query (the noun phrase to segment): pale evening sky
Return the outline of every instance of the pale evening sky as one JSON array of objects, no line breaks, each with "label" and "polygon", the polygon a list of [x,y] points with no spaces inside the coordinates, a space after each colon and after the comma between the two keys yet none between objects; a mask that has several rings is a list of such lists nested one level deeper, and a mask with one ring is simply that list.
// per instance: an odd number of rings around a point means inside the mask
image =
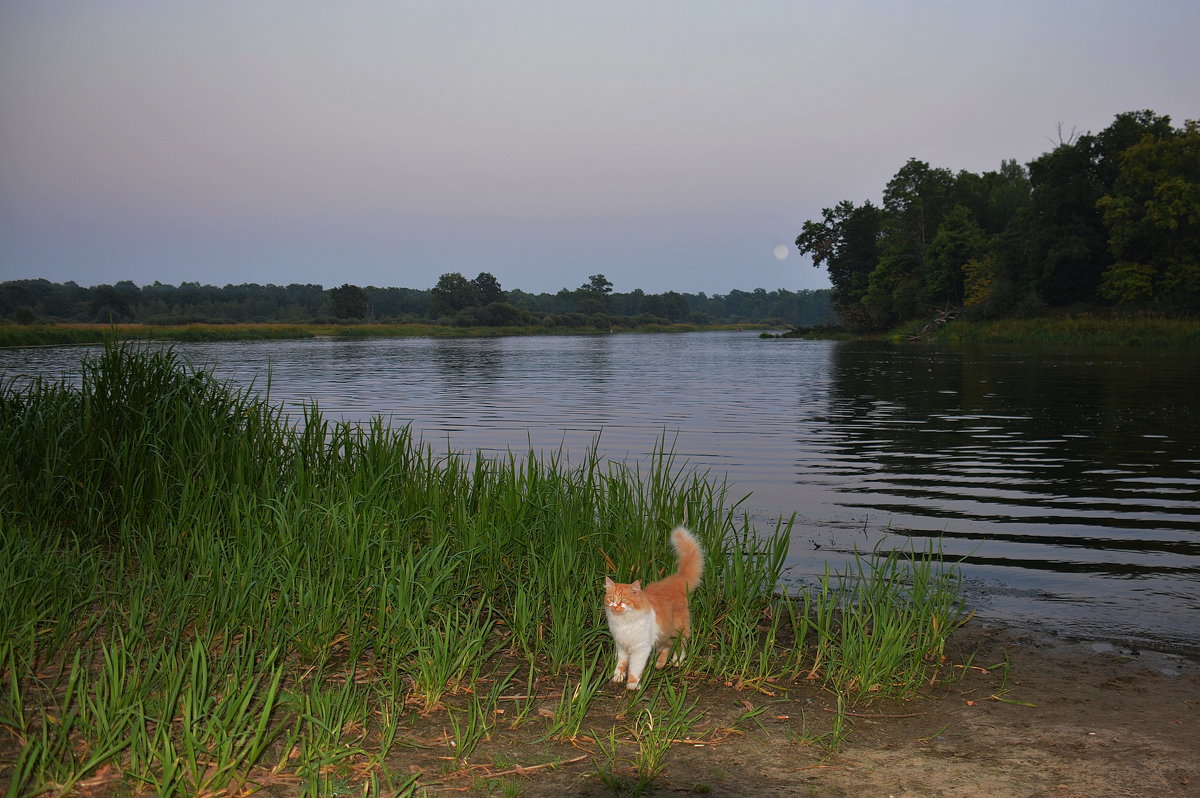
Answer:
[{"label": "pale evening sky", "polygon": [[1185,0],[766,1],[430,2],[263,0],[9,0],[0,5],[0,280],[41,277],[60,283],[322,283],[431,288],[443,272],[494,273],[504,288],[540,292],[577,287],[601,272],[622,292],[825,288],[829,283],[791,245],[803,222],[842,199],[878,201],[885,183],[912,156],[952,170],[993,171],[1008,157],[1025,163],[1050,149],[1059,129],[1099,132],[1121,111],[1151,109],[1181,124],[1200,115],[1200,2]]}]

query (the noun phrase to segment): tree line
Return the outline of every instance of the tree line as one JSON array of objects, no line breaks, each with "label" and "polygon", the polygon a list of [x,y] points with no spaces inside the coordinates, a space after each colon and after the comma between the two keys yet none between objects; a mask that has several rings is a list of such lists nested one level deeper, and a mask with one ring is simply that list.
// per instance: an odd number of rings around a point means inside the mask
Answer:
[{"label": "tree line", "polygon": [[803,224],[796,246],[829,272],[834,307],[843,323],[859,330],[882,330],[953,308],[978,318],[1036,315],[1046,309],[1081,305],[1131,308],[1192,317],[1200,311],[1200,129],[1193,120],[1175,129],[1169,118],[1148,110],[1118,114],[1110,126],[1098,134],[1060,134],[1056,147],[1024,166],[1006,159],[997,171],[981,174],[937,168],[914,158],[905,163],[884,188],[881,205],[843,201]]},{"label": "tree line", "polygon": [[219,323],[421,322],[463,326],[604,327],[675,323],[711,324],[764,323],[798,327],[835,323],[829,290],[733,290],[727,294],[614,292],[612,283],[599,273],[577,288],[536,294],[518,290],[504,290],[495,275],[484,272],[469,280],[460,273],[444,273],[432,289],[342,285],[328,290],[318,284],[262,285],[252,283],[219,287],[192,282],[138,286],[130,281],[84,287],[73,282],[55,283],[40,278],[0,282],[0,318],[10,323],[79,322],[170,324]]}]

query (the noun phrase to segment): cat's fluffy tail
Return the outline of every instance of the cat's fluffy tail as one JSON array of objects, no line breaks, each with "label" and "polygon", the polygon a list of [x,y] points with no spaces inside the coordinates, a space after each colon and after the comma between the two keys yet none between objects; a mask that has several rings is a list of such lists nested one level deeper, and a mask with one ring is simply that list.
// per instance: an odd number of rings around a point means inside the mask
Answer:
[{"label": "cat's fluffy tail", "polygon": [[671,543],[677,554],[678,558],[677,574],[683,579],[688,593],[692,592],[700,582],[704,564],[704,556],[702,548],[693,534],[683,526],[679,526],[671,533]]}]

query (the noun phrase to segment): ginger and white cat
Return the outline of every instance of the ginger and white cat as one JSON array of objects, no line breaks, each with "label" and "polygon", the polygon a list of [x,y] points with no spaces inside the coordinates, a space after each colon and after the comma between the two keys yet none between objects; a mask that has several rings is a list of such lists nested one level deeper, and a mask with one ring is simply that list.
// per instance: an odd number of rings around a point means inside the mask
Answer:
[{"label": "ginger and white cat", "polygon": [[656,667],[663,668],[676,638],[680,642],[672,662],[677,663],[684,658],[683,646],[690,634],[690,616],[688,595],[699,583],[703,568],[703,552],[696,538],[681,525],[671,533],[671,543],[678,557],[677,572],[642,588],[640,580],[622,585],[606,577],[606,613],[615,644],[617,663],[612,682],[627,681],[627,689],[637,689],[651,652],[658,649]]}]

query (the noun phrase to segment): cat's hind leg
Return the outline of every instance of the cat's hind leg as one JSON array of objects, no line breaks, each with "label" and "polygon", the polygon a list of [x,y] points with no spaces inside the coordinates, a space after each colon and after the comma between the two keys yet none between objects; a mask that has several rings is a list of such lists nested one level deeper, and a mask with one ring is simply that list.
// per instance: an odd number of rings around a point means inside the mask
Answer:
[{"label": "cat's hind leg", "polygon": [[656,667],[661,668],[665,667],[668,662],[668,657],[671,665],[680,665],[683,661],[685,657],[685,638],[679,637],[674,640],[671,645],[659,649],[656,663]]},{"label": "cat's hind leg", "polygon": [[671,658],[671,665],[681,665],[685,659],[686,653],[686,646],[690,639],[691,630],[690,627],[690,613],[685,613],[681,630],[674,642],[674,652]]}]

